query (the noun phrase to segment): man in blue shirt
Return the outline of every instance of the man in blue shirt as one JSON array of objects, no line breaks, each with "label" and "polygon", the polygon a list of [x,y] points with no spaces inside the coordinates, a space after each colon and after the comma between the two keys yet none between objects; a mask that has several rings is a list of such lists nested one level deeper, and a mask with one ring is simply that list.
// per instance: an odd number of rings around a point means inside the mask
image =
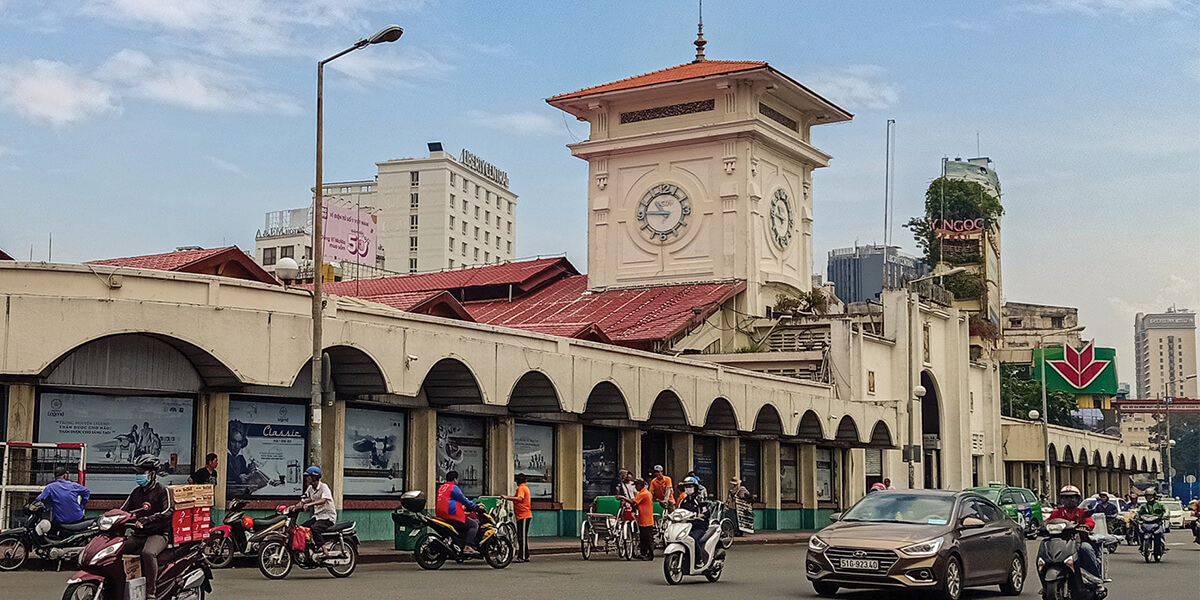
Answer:
[{"label": "man in blue shirt", "polygon": [[45,487],[37,499],[49,505],[53,519],[50,527],[45,530],[39,524],[38,531],[44,536],[52,530],[57,530],[58,525],[78,522],[83,519],[85,506],[90,496],[89,490],[85,487],[68,479],[69,470],[63,465],[55,468],[56,479]]}]

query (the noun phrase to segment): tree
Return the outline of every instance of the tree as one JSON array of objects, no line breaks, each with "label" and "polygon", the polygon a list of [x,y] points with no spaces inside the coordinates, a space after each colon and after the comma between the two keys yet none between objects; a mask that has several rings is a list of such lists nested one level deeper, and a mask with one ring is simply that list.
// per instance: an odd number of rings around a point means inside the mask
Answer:
[{"label": "tree", "polygon": [[[1040,379],[1029,377],[1028,366],[1020,363],[1002,363],[1000,371],[1001,387],[1001,406],[1003,415],[1027,420],[1030,409],[1042,412]],[[1066,391],[1047,390],[1047,404],[1050,424],[1080,428],[1083,424],[1069,413],[1077,408],[1076,398]]]},{"label": "tree", "polygon": [[941,177],[934,180],[926,190],[925,216],[912,218],[905,226],[912,231],[918,245],[924,251],[926,264],[932,267],[942,258],[953,264],[974,264],[982,261],[978,252],[966,253],[948,253],[943,257],[941,251],[941,242],[930,220],[935,218],[949,220],[982,219],[985,231],[997,225],[1004,211],[999,200],[976,182]]},{"label": "tree", "polygon": [[[1194,475],[1200,478],[1200,415],[1171,413],[1171,439],[1176,440],[1176,445],[1172,450],[1172,457],[1171,466],[1176,470],[1178,476],[1174,479],[1177,487],[1186,475]],[[1166,426],[1165,420],[1159,422],[1151,428],[1152,439],[1166,440]]]}]

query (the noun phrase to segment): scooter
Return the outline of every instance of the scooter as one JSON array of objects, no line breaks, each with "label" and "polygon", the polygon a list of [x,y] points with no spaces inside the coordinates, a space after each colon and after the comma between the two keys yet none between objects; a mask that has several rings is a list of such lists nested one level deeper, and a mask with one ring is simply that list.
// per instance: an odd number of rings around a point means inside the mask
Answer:
[{"label": "scooter", "polygon": [[1042,588],[1041,596],[1043,600],[1062,600],[1068,598],[1076,600],[1103,600],[1108,593],[1101,579],[1081,568],[1076,567],[1080,543],[1075,522],[1062,519],[1053,519],[1043,523],[1039,530],[1039,536],[1044,538],[1039,547],[1036,562],[1037,569]]},{"label": "scooter", "polygon": [[342,578],[350,576],[357,567],[359,541],[356,531],[356,522],[338,522],[321,534],[325,540],[323,548],[317,548],[313,545],[308,528],[298,526],[297,521],[301,511],[295,507],[288,509],[280,508],[286,516],[286,528],[264,532],[258,558],[259,571],[270,580],[284,579],[295,565],[303,569],[326,568],[332,576]]},{"label": "scooter", "polygon": [[1152,557],[1154,562],[1160,562],[1165,550],[1164,537],[1166,529],[1158,515],[1140,515],[1137,520],[1140,537],[1139,549],[1143,556],[1146,563],[1150,563]]},{"label": "scooter", "polygon": [[286,516],[282,506],[272,516],[256,519],[245,514],[245,509],[248,503],[243,499],[235,499],[230,503],[222,524],[212,529],[204,545],[204,552],[212,568],[226,568],[231,564],[236,554],[257,556],[260,541],[266,538],[269,533],[286,527]]},{"label": "scooter", "polygon": [[[134,528],[137,515],[150,507],[146,506],[133,512],[110,510],[96,520],[98,535],[91,540],[79,555],[80,570],[68,582],[62,600],[123,600],[126,596],[126,573],[122,556],[127,539],[126,530]],[[167,549],[158,556],[159,570],[156,585],[156,597],[160,600],[203,600],[205,595],[211,592],[212,573],[201,550],[202,542],[189,542]]]},{"label": "scooter", "polygon": [[480,553],[470,553],[465,550],[467,545],[451,523],[424,514],[426,500],[421,491],[407,491],[401,497],[401,505],[392,515],[393,521],[401,526],[419,529],[429,529],[417,541],[414,551],[415,560],[422,569],[437,570],[449,559],[461,564],[468,560],[482,557],[491,568],[500,569],[510,566],[515,556],[515,546],[505,529],[499,528],[491,515],[479,505],[476,514],[480,522],[476,547]]},{"label": "scooter", "polygon": [[31,555],[44,560],[63,562],[75,558],[98,531],[95,524],[95,519],[84,520],[73,524],[58,524],[58,531],[44,536],[37,532],[38,524],[47,521],[46,507],[43,502],[36,500],[26,507],[28,518],[24,526],[0,531],[0,570],[9,571],[19,569]]},{"label": "scooter", "polygon": [[666,581],[672,586],[681,583],[685,575],[697,576],[702,575],[710,582],[717,582],[721,576],[726,556],[726,548],[721,545],[721,524],[707,519],[707,529],[700,541],[704,551],[704,560],[699,560],[694,538],[690,534],[693,522],[698,517],[694,512],[676,508],[667,515],[667,524],[664,536],[667,546],[664,552],[663,570]]}]

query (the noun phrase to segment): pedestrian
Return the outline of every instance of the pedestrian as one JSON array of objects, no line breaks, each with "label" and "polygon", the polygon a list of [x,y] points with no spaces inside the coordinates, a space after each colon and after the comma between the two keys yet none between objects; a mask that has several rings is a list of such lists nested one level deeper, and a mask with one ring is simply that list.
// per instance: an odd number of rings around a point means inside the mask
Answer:
[{"label": "pedestrian", "polygon": [[531,503],[531,495],[527,483],[527,478],[525,474],[519,473],[514,476],[517,486],[515,496],[502,496],[513,503],[514,516],[517,522],[517,540],[518,544],[516,562],[529,562],[529,552],[528,535],[532,518]]},{"label": "pedestrian", "polygon": [[618,471],[617,475],[612,482],[610,486],[610,494],[616,496],[621,496],[623,495],[632,496],[632,494],[624,494],[626,481],[630,474],[627,469],[622,468]]},{"label": "pedestrian", "polygon": [[751,501],[752,497],[748,489],[744,486],[739,478],[735,477],[730,479],[730,488],[727,494],[727,503],[732,507],[736,507],[739,500],[747,503]]},{"label": "pedestrian", "polygon": [[647,488],[646,482],[641,479],[636,479],[634,484],[637,491],[634,497],[634,502],[637,512],[637,521],[639,532],[641,553],[640,558],[646,561],[653,561],[654,535],[654,503],[651,492]]},{"label": "pedestrian", "polygon": [[892,490],[896,489],[892,484],[890,478],[885,477],[882,482],[885,490]]},{"label": "pedestrian", "polygon": [[214,453],[208,453],[205,458],[206,461],[204,466],[197,470],[190,476],[188,480],[190,484],[204,484],[216,486],[217,482],[216,470],[218,465],[218,455]]},{"label": "pedestrian", "polygon": [[662,465],[655,465],[653,468],[654,475],[649,485],[651,495],[655,502],[671,502],[673,498],[673,484],[672,479],[664,474],[664,469]]}]

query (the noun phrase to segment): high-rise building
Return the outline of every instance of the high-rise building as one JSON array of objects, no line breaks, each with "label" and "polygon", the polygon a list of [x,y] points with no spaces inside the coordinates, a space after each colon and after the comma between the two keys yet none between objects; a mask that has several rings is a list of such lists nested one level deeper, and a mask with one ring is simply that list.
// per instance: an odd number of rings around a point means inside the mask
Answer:
[{"label": "high-rise building", "polygon": [[325,195],[353,204],[375,207],[378,225],[378,244],[388,250],[384,268],[392,272],[413,273],[504,262],[514,258],[517,195],[508,189],[508,174],[466,150],[456,159],[446,152],[440,142],[430,142],[428,158],[400,158],[377,163],[377,176],[372,180],[323,183]]},{"label": "high-rise building", "polygon": [[928,268],[922,260],[902,253],[895,246],[870,245],[830,250],[828,255],[827,280],[833,284],[837,297],[845,302],[879,301],[882,291],[886,289],[900,289],[906,282],[928,273]]},{"label": "high-rise building", "polygon": [[[969,229],[960,233],[956,231],[948,232],[947,237],[955,240],[943,239],[944,246],[955,242],[965,254],[976,254],[979,258],[979,263],[958,263],[971,273],[980,275],[983,279],[983,293],[978,297],[956,298],[956,307],[979,315],[996,326],[998,332],[1004,330],[1001,320],[1003,291],[1001,273],[1001,228],[998,221],[986,229]],[[980,157],[964,160],[957,158],[951,160],[943,159],[942,173],[947,179],[963,180],[977,183],[999,200],[1001,196],[999,178],[992,166],[990,158]],[[940,218],[940,215],[928,215],[932,218]]]},{"label": "high-rise building", "polygon": [[1184,309],[1169,308],[1165,313],[1146,314],[1138,313],[1135,318],[1135,344],[1137,397],[1143,399],[1168,396],[1197,397],[1197,354],[1195,313]]}]

